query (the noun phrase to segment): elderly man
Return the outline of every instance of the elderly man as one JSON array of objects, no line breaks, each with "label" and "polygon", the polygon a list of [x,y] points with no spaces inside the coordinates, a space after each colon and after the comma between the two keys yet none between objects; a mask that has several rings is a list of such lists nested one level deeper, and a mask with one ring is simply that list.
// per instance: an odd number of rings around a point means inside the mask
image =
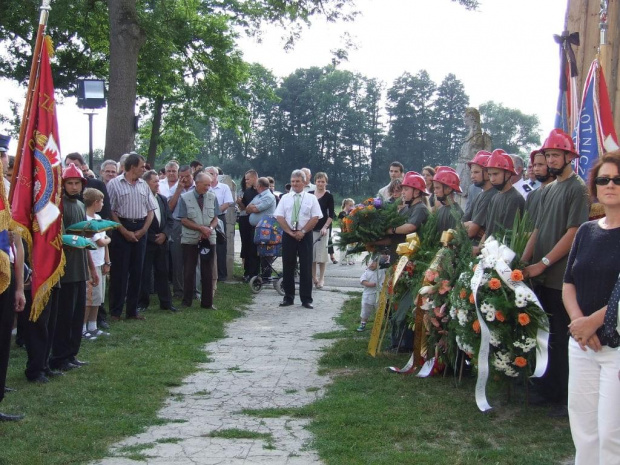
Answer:
[{"label": "elderly man", "polygon": [[181,195],[194,189],[194,182],[191,169],[189,165],[184,165],[179,168],[179,180],[177,186],[171,191],[171,195],[167,198],[169,207],[172,212],[173,222],[172,234],[170,246],[170,252],[172,264],[172,275],[173,293],[174,297],[181,298],[183,297],[184,280],[183,275],[184,266],[183,265],[183,254],[181,244],[182,225],[179,215],[179,202]]},{"label": "elderly man", "polygon": [[109,181],[117,176],[117,162],[109,159],[104,161],[101,165],[100,170],[100,174],[103,181],[106,185]]},{"label": "elderly man", "polygon": [[283,307],[294,305],[295,291],[294,275],[298,257],[299,257],[299,272],[300,278],[299,293],[303,308],[312,309],[312,277],[311,273],[313,237],[312,231],[317,222],[323,216],[317,198],[313,195],[304,191],[305,175],[302,170],[294,170],[291,175],[291,192],[283,196],[274,213],[284,232],[282,241],[283,279],[283,286],[285,293],[284,299],[279,305]]},{"label": "elderly man", "polygon": [[316,186],[311,182],[312,178],[312,174],[310,169],[305,167],[300,169],[304,174],[305,175],[304,188],[303,188],[305,192],[315,191],[316,190]]},{"label": "elderly man", "polygon": [[168,199],[171,195],[176,188],[179,178],[179,165],[174,161],[170,161],[165,165],[165,169],[166,179],[159,182],[159,193]]},{"label": "elderly man", "polygon": [[216,243],[216,229],[219,212],[219,208],[215,194],[209,191],[212,181],[210,174],[199,172],[195,178],[195,190],[182,194],[179,203],[179,215],[182,225],[181,243],[183,252],[184,270],[184,288],[182,304],[186,306],[191,306],[194,294],[194,286],[196,278],[196,266],[200,257],[201,283],[202,287],[201,300],[201,307],[207,309],[216,309],[213,305],[213,281],[212,276],[214,251]]},{"label": "elderly man", "polygon": [[[219,204],[220,212],[219,218],[222,222],[224,226],[224,232],[226,232],[226,212],[230,206],[234,204],[232,193],[229,186],[218,181],[218,169],[213,166],[205,167],[205,172],[211,176],[212,181],[210,191],[215,194]],[[217,276],[218,281],[224,281],[227,277],[227,266],[226,262],[227,254],[227,244],[217,244],[216,250],[218,277]]]},{"label": "elderly man", "polygon": [[144,281],[140,291],[139,308],[147,308],[149,304],[149,290],[147,284],[151,276],[154,276],[154,287],[157,292],[161,309],[174,312],[178,309],[173,306],[168,279],[168,244],[173,224],[172,214],[169,208],[167,198],[159,193],[160,184],[156,171],[150,170],[144,174],[143,178],[149,187],[155,206],[154,217],[147,233],[147,243],[143,271]]},{"label": "elderly man", "polygon": [[145,171],[145,161],[142,156],[132,153],[126,159],[123,175],[118,176],[108,183],[112,213],[112,219],[120,224],[119,228],[111,233],[112,242],[109,247],[110,256],[112,264],[110,272],[110,313],[113,320],[120,320],[126,300],[126,318],[132,320],[144,320],[143,316],[138,314],[137,309],[138,294],[142,281],[142,272],[147,240],[146,235],[153,219],[156,206],[147,183],[141,178]]},{"label": "elderly man", "polygon": [[[269,180],[265,176],[257,179],[257,188],[258,194],[250,203],[246,209],[246,212],[250,214],[249,218],[250,226],[255,227],[263,217],[274,214],[276,207],[276,199],[271,190]],[[263,274],[263,278],[269,278],[269,274],[270,270],[268,266],[270,264],[264,256],[260,261]]]},{"label": "elderly man", "polygon": [[[390,182],[396,179],[402,180],[404,176],[404,168],[403,164],[397,161],[395,161],[390,164],[389,170]],[[379,190],[377,196],[381,198],[385,201],[390,200],[390,196],[388,192],[388,188],[390,184],[389,182],[388,184]]]},{"label": "elderly man", "polygon": [[518,155],[510,154],[511,159],[512,158],[516,175],[512,175],[511,181],[513,186],[517,192],[522,195],[525,200],[527,197],[533,190],[529,185],[523,178],[524,166],[524,162],[522,158]]}]

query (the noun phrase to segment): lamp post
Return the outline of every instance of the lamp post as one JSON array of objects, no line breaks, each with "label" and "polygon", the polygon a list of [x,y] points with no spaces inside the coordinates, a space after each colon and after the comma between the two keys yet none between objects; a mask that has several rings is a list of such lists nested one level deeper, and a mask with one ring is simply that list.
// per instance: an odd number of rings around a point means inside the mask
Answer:
[{"label": "lamp post", "polygon": [[106,104],[105,99],[105,81],[97,79],[79,79],[77,89],[77,106],[80,108],[85,109],[89,120],[89,167],[93,170],[93,117],[96,113],[93,110],[100,108],[104,108]]}]

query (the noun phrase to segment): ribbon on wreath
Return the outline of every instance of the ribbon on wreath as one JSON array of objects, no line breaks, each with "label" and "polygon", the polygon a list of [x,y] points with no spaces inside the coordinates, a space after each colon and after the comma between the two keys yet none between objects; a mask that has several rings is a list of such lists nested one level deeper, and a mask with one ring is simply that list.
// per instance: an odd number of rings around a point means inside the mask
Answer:
[{"label": "ribbon on wreath", "polygon": [[[483,279],[485,269],[492,268],[497,272],[501,280],[513,291],[519,288],[527,290],[531,297],[527,298],[545,312],[537,297],[524,283],[512,280],[511,276],[512,270],[509,265],[515,257],[515,252],[505,245],[501,244],[491,236],[485,242],[484,247],[481,252],[482,258],[471,279],[471,289],[474,296],[474,300],[481,333],[480,351],[478,357],[478,375],[475,392],[476,402],[480,411],[486,411],[491,409],[486,397],[486,385],[488,380],[489,370],[490,340],[490,331],[480,310],[477,295],[478,289]],[[540,377],[546,372],[548,361],[548,347],[549,331],[539,327],[537,333],[536,370],[531,377]]]},{"label": "ribbon on wreath", "polygon": [[[428,357],[426,342],[426,335],[424,329],[424,312],[421,308],[421,297],[424,292],[419,292],[416,298],[416,306],[414,312],[414,331],[413,352],[410,358],[404,367],[400,368],[393,366],[387,367],[390,371],[401,374],[408,374],[413,373],[418,365]],[[420,249],[420,241],[416,233],[412,233],[407,236],[408,242],[399,244],[396,252],[402,255],[401,260],[406,264],[407,260],[402,260],[409,257],[409,250],[412,255]],[[440,241],[443,246],[436,254],[428,269],[438,269],[446,249],[454,238],[455,232],[452,228],[442,232]],[[416,377],[427,377],[441,372],[442,366],[438,361],[437,357],[432,357],[424,362]],[[422,289],[431,284],[424,280]],[[416,360],[421,361],[416,364]]]}]

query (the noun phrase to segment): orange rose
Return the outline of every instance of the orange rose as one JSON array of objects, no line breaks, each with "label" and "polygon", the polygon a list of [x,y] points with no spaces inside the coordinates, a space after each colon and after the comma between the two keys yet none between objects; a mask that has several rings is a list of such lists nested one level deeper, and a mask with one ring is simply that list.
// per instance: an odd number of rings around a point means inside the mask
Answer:
[{"label": "orange rose", "polygon": [[513,364],[520,368],[527,366],[527,360],[523,357],[519,357],[516,357]]},{"label": "orange rose", "polygon": [[475,333],[479,334],[481,330],[480,328],[480,324],[479,320],[475,320],[472,325],[472,327]]},{"label": "orange rose", "polygon": [[523,275],[522,271],[517,269],[517,270],[512,271],[511,275],[511,279],[514,281],[519,282],[523,280]]},{"label": "orange rose", "polygon": [[518,321],[520,325],[525,326],[529,324],[530,322],[530,318],[528,314],[524,313],[519,313],[518,317]]},{"label": "orange rose", "polygon": [[471,293],[469,297],[469,302],[472,304],[476,303],[475,302],[473,293]]},{"label": "orange rose", "polygon": [[496,311],[495,316],[496,320],[500,322],[504,322],[505,321],[505,317],[501,311]]},{"label": "orange rose", "polygon": [[465,299],[467,297],[467,293],[465,289],[461,289],[460,294],[459,292],[459,296],[461,299]]},{"label": "orange rose", "polygon": [[489,280],[488,284],[490,289],[495,290],[499,289],[501,286],[501,282],[500,280],[496,278],[493,278]]}]

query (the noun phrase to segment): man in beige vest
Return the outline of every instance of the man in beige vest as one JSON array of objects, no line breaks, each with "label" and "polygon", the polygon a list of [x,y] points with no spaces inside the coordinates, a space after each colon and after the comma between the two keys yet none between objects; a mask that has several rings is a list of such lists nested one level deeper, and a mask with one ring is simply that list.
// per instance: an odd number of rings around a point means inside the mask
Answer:
[{"label": "man in beige vest", "polygon": [[201,308],[213,309],[213,281],[212,276],[216,237],[215,229],[220,211],[215,194],[209,191],[212,180],[211,176],[205,173],[198,173],[195,178],[195,189],[181,195],[179,202],[179,216],[182,226],[181,239],[184,267],[184,284],[182,305],[191,307],[193,296],[197,262],[200,257],[201,285],[202,283]]}]

